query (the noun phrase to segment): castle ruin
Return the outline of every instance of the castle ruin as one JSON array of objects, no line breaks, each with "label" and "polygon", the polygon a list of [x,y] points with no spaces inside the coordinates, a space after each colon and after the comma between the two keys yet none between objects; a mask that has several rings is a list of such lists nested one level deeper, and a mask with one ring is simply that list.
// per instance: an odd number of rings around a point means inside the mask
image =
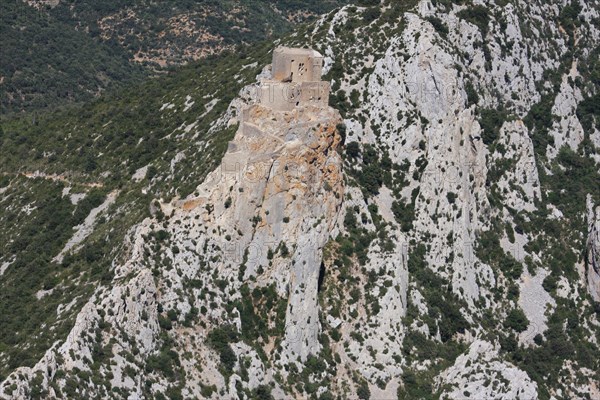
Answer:
[{"label": "castle ruin", "polygon": [[260,90],[259,99],[259,104],[277,111],[291,111],[295,108],[310,105],[327,107],[329,98],[330,86],[328,82],[321,81],[324,59],[320,52],[310,49],[279,47],[274,50],[271,71],[271,79],[263,80]]}]

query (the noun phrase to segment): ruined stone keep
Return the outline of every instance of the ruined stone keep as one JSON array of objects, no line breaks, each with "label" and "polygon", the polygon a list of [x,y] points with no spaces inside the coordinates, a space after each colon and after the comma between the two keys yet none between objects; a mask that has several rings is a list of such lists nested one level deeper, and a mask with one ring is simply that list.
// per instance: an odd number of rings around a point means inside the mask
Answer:
[{"label": "ruined stone keep", "polygon": [[324,59],[320,52],[310,49],[279,47],[274,50],[271,71],[271,79],[263,80],[260,90],[260,104],[277,111],[290,111],[297,107],[309,105],[320,106],[327,106],[330,89],[329,83],[321,81]]}]

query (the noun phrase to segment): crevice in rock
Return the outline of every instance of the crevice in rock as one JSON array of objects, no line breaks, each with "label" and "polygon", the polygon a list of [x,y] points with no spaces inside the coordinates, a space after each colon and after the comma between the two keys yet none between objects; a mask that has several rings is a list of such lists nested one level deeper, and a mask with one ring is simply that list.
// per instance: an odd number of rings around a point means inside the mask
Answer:
[{"label": "crevice in rock", "polygon": [[325,265],[323,261],[321,261],[319,272],[318,282],[318,286],[317,291],[320,293],[322,288],[326,270]]}]

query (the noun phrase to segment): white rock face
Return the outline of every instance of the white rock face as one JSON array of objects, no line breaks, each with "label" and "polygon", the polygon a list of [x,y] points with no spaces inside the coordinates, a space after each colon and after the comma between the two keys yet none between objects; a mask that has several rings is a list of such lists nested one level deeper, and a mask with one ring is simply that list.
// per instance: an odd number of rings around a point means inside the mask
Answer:
[{"label": "white rock face", "polygon": [[[223,171],[239,171],[239,179],[231,180],[233,191],[224,184],[215,187],[207,202],[215,205],[215,223],[233,236],[238,232],[244,233],[233,243],[242,254],[248,249],[249,253],[244,278],[260,275],[263,283],[276,282],[279,293],[289,298],[286,320],[287,325],[283,360],[305,360],[308,354],[318,352],[319,323],[317,301],[317,286],[321,257],[321,250],[328,240],[341,204],[342,196],[339,156],[333,151],[339,140],[335,135],[335,127],[340,118],[331,110],[297,110],[291,114],[271,113],[268,109],[256,106],[247,110],[239,134],[230,145],[230,151],[222,162]],[[286,243],[290,253],[289,257],[268,256],[270,252],[275,254],[281,243]],[[225,210],[217,203],[230,193],[231,205]],[[258,222],[252,226],[254,217]],[[206,181],[215,181],[213,176]]]},{"label": "white rock face", "polygon": [[[469,347],[468,353],[459,356],[453,366],[444,371],[439,377],[438,385],[443,388],[442,398],[462,400],[467,398],[480,399],[510,400],[515,399],[532,400],[537,399],[537,384],[531,381],[527,374],[514,366],[502,360],[498,354],[498,348],[491,343],[481,340],[475,340]],[[451,388],[446,388],[447,384]]]},{"label": "white rock face", "polygon": [[551,133],[554,139],[554,145],[548,147],[549,156],[552,158],[556,157],[561,147],[565,145],[576,151],[578,145],[583,141],[584,135],[583,128],[577,117],[576,112],[578,103],[583,99],[581,92],[573,83],[578,76],[577,67],[577,63],[574,62],[571,71],[563,76],[559,92],[555,100],[552,113],[558,117],[558,121],[554,123]]},{"label": "white rock face", "polygon": [[542,286],[544,279],[548,274],[547,270],[538,269],[536,275],[532,276],[526,272],[523,275],[519,284],[520,294],[518,304],[521,307],[530,323],[527,329],[519,334],[519,340],[523,343],[532,344],[534,337],[538,334],[543,335],[547,328],[547,319],[557,302],[544,289]]},{"label": "white rock face", "polygon": [[7,261],[3,262],[0,266],[0,276],[2,276],[12,263],[13,261],[14,263],[14,259],[10,261]]},{"label": "white rock face", "polygon": [[587,272],[586,276],[587,282],[587,287],[590,294],[591,294],[595,301],[600,301],[600,206],[595,206],[592,201],[591,196],[588,196],[587,201],[587,214],[588,232],[586,264]]},{"label": "white rock face", "polygon": [[[372,124],[380,127],[379,140],[390,148],[390,159],[399,164],[407,161],[411,163],[410,174],[418,169],[417,160],[425,160],[426,167],[419,179],[411,182],[403,192],[407,200],[412,190],[418,187],[420,194],[417,199],[415,209],[416,219],[414,224],[417,232],[431,234],[431,249],[428,253],[429,264],[443,275],[449,276],[457,293],[460,291],[471,305],[481,294],[477,280],[489,281],[493,279],[490,269],[475,267],[473,249],[474,231],[480,227],[478,215],[487,204],[485,193],[486,151],[481,141],[474,139],[480,137],[480,129],[472,110],[466,109],[463,83],[455,67],[457,60],[437,41],[435,32],[431,25],[414,15],[408,14],[408,25],[401,37],[392,41],[383,58],[377,61],[366,90],[371,94],[369,103],[363,107],[369,113]],[[371,142],[374,137],[365,132],[364,141]],[[447,271],[444,266],[451,257],[453,263]],[[452,236],[453,246],[449,247],[447,241],[448,235]],[[448,196],[454,197],[451,204]]]},{"label": "white rock face", "polygon": [[[514,166],[501,176],[498,185],[500,190],[507,195],[503,198],[506,205],[517,210],[533,211],[536,209],[535,200],[541,200],[540,186],[533,145],[527,128],[521,120],[507,122],[502,125],[499,142],[505,147],[505,154],[497,153],[492,157],[496,161],[500,161],[504,159],[514,160]],[[522,190],[514,190],[515,186]]]},{"label": "white rock face", "polygon": [[139,168],[132,176],[132,180],[136,182],[138,182],[142,180],[146,177],[148,169],[148,166],[146,166]]},{"label": "white rock face", "polygon": [[[560,275],[555,293],[548,293],[542,285],[550,270],[540,249],[545,237],[530,222],[547,212],[547,222],[565,225],[569,210],[548,200],[564,193],[550,193],[540,186],[563,145],[576,151],[587,135],[575,113],[587,90],[575,81],[584,73],[576,61],[559,79],[557,95],[550,103],[549,145],[544,156],[537,146],[538,135],[526,116],[552,87],[546,73],[558,70],[570,44],[565,28],[556,23],[566,2],[474,2],[488,10],[485,27],[462,12],[473,5],[423,0],[412,11],[389,18],[390,7],[382,9],[385,21],[350,29],[345,24],[361,24],[370,8],[348,6],[320,19],[306,37],[293,36],[296,45],[313,46],[325,54],[324,72],[334,74],[332,94],[344,116],[331,107],[307,107],[283,114],[255,104],[257,84],[247,86],[208,130],[212,134],[237,124],[237,132],[220,164],[189,197],[150,205],[153,216],[131,230],[123,253],[114,263],[115,280],[98,289],[82,310],[66,340],[50,349],[33,368],[19,368],[0,385],[1,398],[27,398],[37,375],[51,399],[69,384],[68,378],[92,371],[133,400],[168,390],[173,382],[151,368],[163,354],[175,354],[185,379],[183,398],[240,399],[267,384],[276,399],[312,397],[296,388],[305,385],[317,396],[353,399],[368,386],[372,399],[396,397],[405,372],[435,371],[435,388],[446,399],[537,399],[539,385],[508,359],[497,343],[505,333],[503,319],[510,309],[521,308],[531,324],[518,336],[519,344],[534,352],[534,336],[547,332],[550,314],[562,304],[555,297],[581,304],[585,290],[600,302],[600,208],[589,195],[587,202],[587,241],[586,262],[579,283]],[[351,168],[365,160],[365,146],[389,157],[391,181],[382,183],[376,193],[365,194]],[[415,335],[433,350],[461,340],[469,349],[443,367],[439,358],[417,359],[407,344]],[[432,293],[454,300],[454,319],[464,318],[471,328],[443,338],[441,326],[446,304],[433,304]],[[585,379],[577,380],[578,393],[598,393],[594,374],[570,361],[563,370],[571,369],[561,384],[570,386],[581,371]],[[338,124],[344,121],[347,141],[362,144],[360,155],[341,160]],[[87,380],[76,393],[92,398],[110,398],[104,386]],[[228,327],[233,333],[223,354],[211,343],[211,333]],[[343,245],[344,237],[356,242],[367,236],[364,261]],[[598,1],[582,1],[581,22],[598,18]],[[590,23],[580,26],[577,40],[599,40],[598,30]],[[172,134],[199,137],[199,123],[186,121]],[[502,270],[503,260],[522,264],[524,273],[516,278]],[[579,322],[592,337],[598,325],[594,316]],[[355,212],[359,234],[345,225],[346,216]],[[498,111],[497,125],[485,124],[484,112]],[[506,258],[482,262],[484,254],[503,251]],[[171,174],[186,157],[182,151],[170,161]],[[293,381],[307,365],[312,372],[306,382]],[[397,209],[413,217],[407,230],[401,223]],[[424,248],[422,265],[415,266],[415,247]],[[497,243],[481,244],[485,232],[497,235]],[[196,112],[193,99],[187,96],[184,111]],[[213,99],[198,115],[203,118],[219,100]],[[600,147],[600,132],[594,131],[589,140]],[[233,366],[225,372],[222,358],[229,357]],[[326,285],[339,285],[336,299]],[[256,82],[271,75],[267,65]],[[133,179],[143,179],[147,171],[142,168]],[[165,113],[175,106],[166,102],[161,109]],[[59,306],[62,313],[75,303]],[[12,266],[2,263],[0,274]],[[560,390],[550,395],[562,399]]]},{"label": "white rock face", "polygon": [[76,230],[65,246],[61,251],[53,260],[61,264],[66,254],[74,249],[88,236],[92,233],[97,217],[107,210],[115,201],[119,193],[118,191],[110,192],[103,203],[97,207],[91,210],[89,214],[82,223],[74,228]]}]

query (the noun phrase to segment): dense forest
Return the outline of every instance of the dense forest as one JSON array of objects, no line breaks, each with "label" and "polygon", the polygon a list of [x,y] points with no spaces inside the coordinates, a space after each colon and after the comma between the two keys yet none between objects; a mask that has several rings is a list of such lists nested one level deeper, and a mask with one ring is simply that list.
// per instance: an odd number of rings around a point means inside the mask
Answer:
[{"label": "dense forest", "polygon": [[20,1],[9,1],[0,3],[0,36],[2,40],[0,62],[0,108],[2,113],[12,112],[27,109],[39,109],[67,101],[84,100],[98,93],[112,83],[134,80],[143,76],[143,69],[139,66],[130,63],[128,55],[121,48],[95,40],[84,32],[77,30],[47,13],[39,11]]}]

